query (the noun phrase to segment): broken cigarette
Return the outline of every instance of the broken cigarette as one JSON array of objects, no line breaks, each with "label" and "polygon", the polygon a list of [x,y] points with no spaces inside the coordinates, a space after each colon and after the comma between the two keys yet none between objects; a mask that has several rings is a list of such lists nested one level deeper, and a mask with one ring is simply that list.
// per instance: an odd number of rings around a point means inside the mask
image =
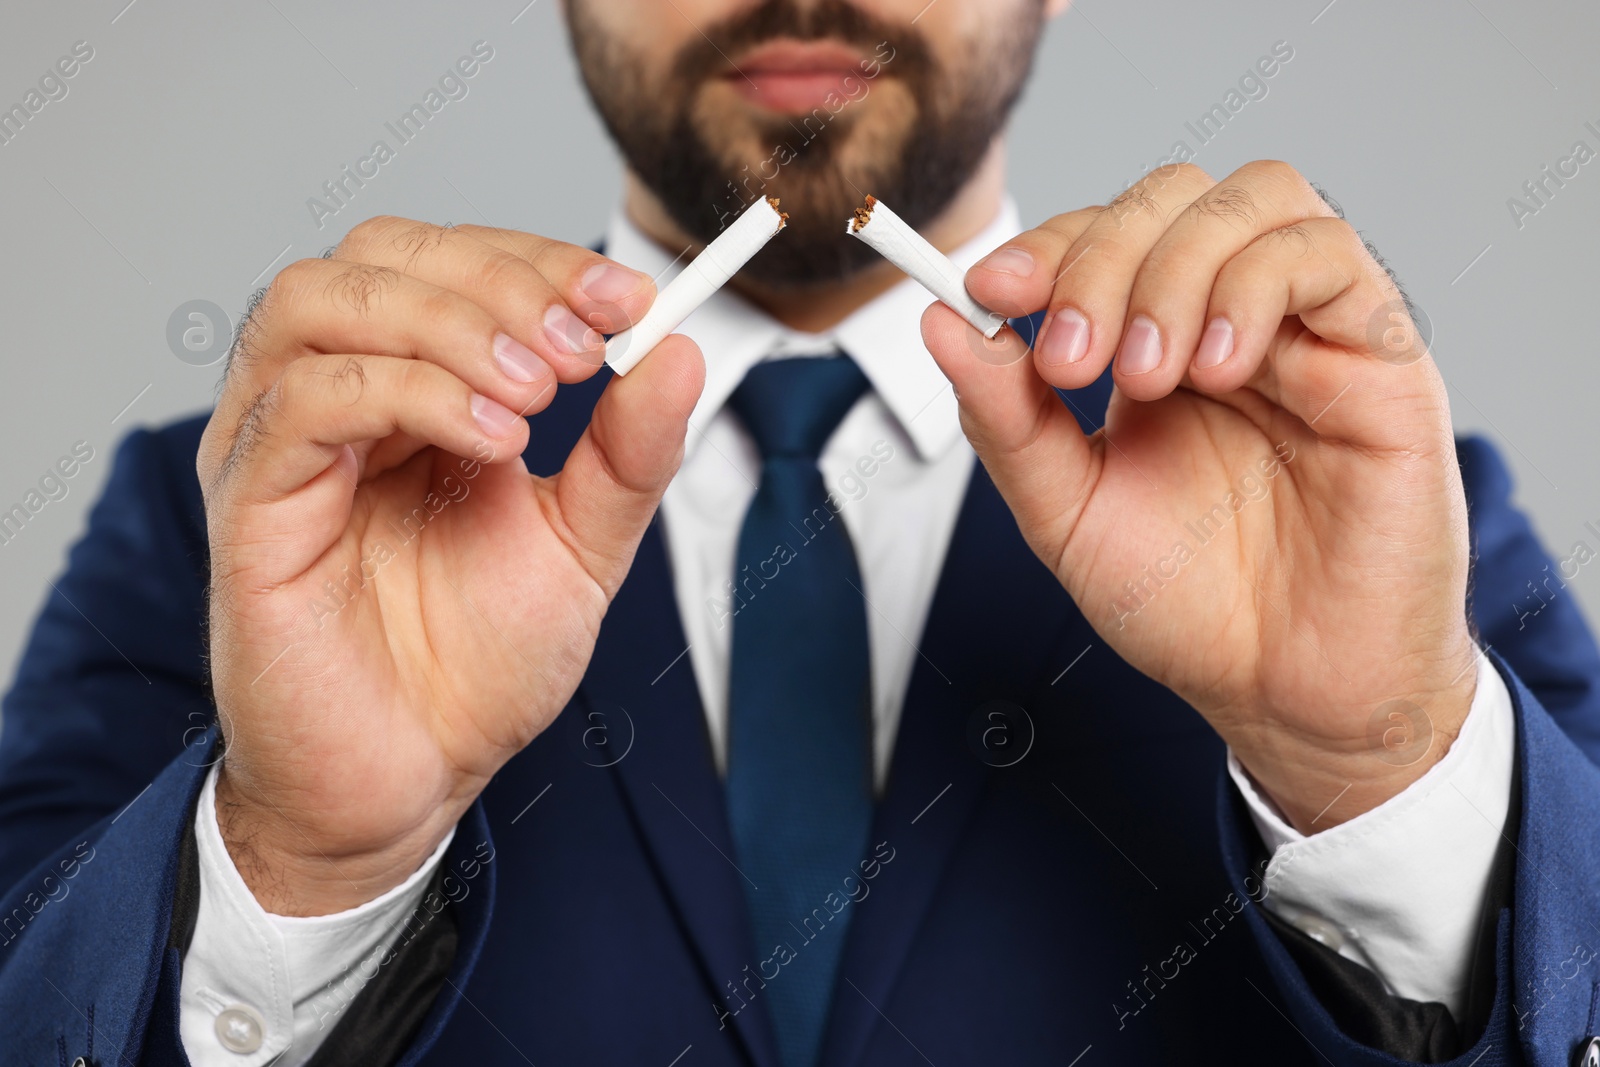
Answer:
[{"label": "broken cigarette", "polygon": [[748,208],[714,240],[671,282],[661,289],[649,311],[631,328],[614,335],[607,344],[605,360],[619,376],[631,370],[675,330],[703,303],[725,284],[786,225],[788,216],[780,211],[777,198],[760,198]]},{"label": "broken cigarette", "polygon": [[898,268],[922,285],[986,337],[992,338],[1007,324],[1004,316],[989,310],[972,298],[965,287],[964,272],[942,253],[875,197],[867,196],[864,204],[847,224],[847,233],[866,242]]}]

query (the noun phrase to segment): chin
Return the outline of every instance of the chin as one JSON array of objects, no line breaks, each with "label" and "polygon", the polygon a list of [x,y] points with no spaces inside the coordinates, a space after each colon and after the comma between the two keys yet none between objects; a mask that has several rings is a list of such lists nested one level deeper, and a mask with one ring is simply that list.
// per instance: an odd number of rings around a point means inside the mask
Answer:
[{"label": "chin", "polygon": [[[724,87],[704,95],[693,113],[693,129],[723,178],[718,187],[719,217],[730,217],[760,196],[778,196],[791,216],[791,225],[820,225],[831,231],[841,227],[864,196],[897,183],[899,162],[919,115],[907,92],[891,93],[889,85],[833,114],[819,108],[809,115],[783,116],[750,103]],[[827,215],[825,223],[813,216]]]}]

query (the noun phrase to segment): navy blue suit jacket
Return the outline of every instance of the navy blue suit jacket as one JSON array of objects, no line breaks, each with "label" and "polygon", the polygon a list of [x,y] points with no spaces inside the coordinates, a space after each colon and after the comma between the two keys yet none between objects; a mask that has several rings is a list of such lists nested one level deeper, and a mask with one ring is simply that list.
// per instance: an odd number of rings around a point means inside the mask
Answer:
[{"label": "navy blue suit jacket", "polygon": [[[888,859],[855,909],[823,1055],[829,1067],[947,1064],[1192,1064],[1398,1063],[1343,1034],[1249,894],[1260,844],[1224,774],[1224,746],[1193,710],[1112,654],[1021,537],[982,467],[972,476],[920,647],[872,840]],[[445,863],[455,876],[460,943],[450,972],[403,1064],[616,1064],[778,1067],[755,973],[765,956],[750,941],[723,803],[659,529],[652,528],[606,620],[587,675],[563,717],[504,768],[463,821]],[[167,946],[179,848],[213,748],[203,632],[206,538],[194,465],[202,418],[129,436],[84,537],[43,608],[5,707],[0,757],[0,993],[0,1064],[52,1064],[91,1051],[104,1064],[182,1064],[176,1034],[180,952]],[[1499,916],[1494,1004],[1485,1033],[1458,1064],[1563,1063],[1596,1022],[1600,945],[1600,657],[1568,591],[1531,616],[1527,582],[1544,583],[1550,561],[1511,502],[1507,470],[1484,441],[1459,441],[1476,555],[1471,612],[1516,705],[1520,797],[1513,905]],[[538,416],[526,460],[536,474],[558,470],[609,374],[603,373]],[[1001,706],[1028,753],[1009,767],[976,740]],[[1108,379],[1067,396],[1086,428],[1102,420],[1111,385]],[[585,730],[603,724],[609,749]]]}]

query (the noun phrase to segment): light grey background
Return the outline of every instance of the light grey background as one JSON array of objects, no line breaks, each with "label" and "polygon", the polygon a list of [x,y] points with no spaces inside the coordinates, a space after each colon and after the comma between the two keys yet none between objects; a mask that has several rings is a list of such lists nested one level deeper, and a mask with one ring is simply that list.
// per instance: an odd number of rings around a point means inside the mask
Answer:
[{"label": "light grey background", "polygon": [[[0,680],[9,680],[29,625],[129,430],[208,407],[219,369],[180,362],[167,344],[168,316],[186,300],[209,299],[237,318],[251,292],[291,259],[316,255],[362,217],[383,212],[431,220],[488,222],[587,243],[599,235],[620,188],[614,157],[577,81],[554,0],[482,0],[336,5],[290,0],[245,5],[176,0],[10,5],[0,29],[0,107],[10,108],[76,41],[87,40],[96,54],[0,153],[0,360],[0,512],[9,509],[80,439],[96,456],[0,553]],[[1253,158],[1285,158],[1327,189],[1382,252],[1435,323],[1434,352],[1450,384],[1458,428],[1488,433],[1507,457],[1543,539],[1561,557],[1579,538],[1600,547],[1583,523],[1600,518],[1592,406],[1600,376],[1595,327],[1600,160],[1588,164],[1519,228],[1506,202],[1580,140],[1600,152],[1600,68],[1600,9],[1574,0],[1240,0],[1212,5],[1168,0],[1085,0],[1050,29],[1012,137],[1013,185],[1027,221],[1108,199],[1192,133],[1185,130],[1281,39],[1295,56],[1195,159],[1217,176]],[[320,231],[305,202],[381,137],[397,144],[385,129],[481,39],[495,58]],[[1582,570],[1561,594],[1600,609],[1600,567]]]}]

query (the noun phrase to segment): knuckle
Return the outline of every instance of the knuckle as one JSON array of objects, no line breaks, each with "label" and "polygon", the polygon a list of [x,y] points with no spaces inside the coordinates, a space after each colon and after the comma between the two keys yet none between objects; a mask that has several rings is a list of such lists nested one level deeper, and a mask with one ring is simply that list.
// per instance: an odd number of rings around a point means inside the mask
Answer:
[{"label": "knuckle", "polygon": [[1252,248],[1262,249],[1262,254],[1271,254],[1269,249],[1295,248],[1303,258],[1318,254],[1332,263],[1358,264],[1367,256],[1367,249],[1358,233],[1342,221],[1329,217],[1316,217],[1287,225],[1260,235],[1252,243]]},{"label": "knuckle", "polygon": [[479,258],[468,271],[468,285],[472,291],[487,292],[516,292],[528,290],[533,280],[530,275],[535,273],[529,262],[504,250],[494,249]]},{"label": "knuckle", "polygon": [[1298,248],[1302,257],[1311,254],[1313,250],[1315,239],[1308,227],[1301,223],[1296,223],[1259,235],[1251,244],[1257,247],[1270,240],[1275,246],[1294,246]]},{"label": "knuckle", "polygon": [[1203,191],[1216,184],[1204,170],[1190,163],[1175,163],[1166,165],[1151,172],[1128,187],[1099,212],[1101,226],[1109,225],[1119,227],[1130,219],[1151,222],[1164,226],[1179,206],[1187,206]]},{"label": "knuckle", "polygon": [[320,259],[300,259],[291,263],[276,274],[261,292],[258,303],[246,312],[248,317],[257,320],[257,335],[265,321],[287,312],[292,315],[295,308],[303,302],[308,292],[313,290],[319,278],[327,277],[328,264]]},{"label": "knuckle", "polygon": [[367,370],[364,361],[356,356],[348,356],[340,364],[327,366],[319,372],[348,403],[356,403],[364,393],[368,382]]},{"label": "knuckle", "polygon": [[384,295],[394,291],[400,283],[400,274],[391,268],[364,263],[354,263],[339,271],[326,281],[323,294],[326,298],[342,302],[365,318],[375,305],[381,305]]},{"label": "knuckle", "polygon": [[266,395],[267,413],[277,410],[293,411],[319,403],[337,402],[352,404],[360,401],[368,384],[367,366],[363,356],[339,356],[307,355],[293,361],[286,366],[283,373]]},{"label": "knuckle", "polygon": [[1251,183],[1274,193],[1280,194],[1293,203],[1309,198],[1321,203],[1321,198],[1307,179],[1302,176],[1298,170],[1289,164],[1280,160],[1269,159],[1253,161],[1240,168],[1238,174]]},{"label": "knuckle", "polygon": [[1169,163],[1148,173],[1124,192],[1123,197],[1129,197],[1129,204],[1149,209],[1154,214],[1160,215],[1159,206],[1163,200],[1169,202],[1175,197],[1186,200],[1192,199],[1192,194],[1215,185],[1214,179],[1203,169],[1191,163]]},{"label": "knuckle", "polygon": [[1306,232],[1308,241],[1328,248],[1335,258],[1348,257],[1350,262],[1360,262],[1361,257],[1369,252],[1369,246],[1356,229],[1342,220],[1331,218],[1312,219],[1309,223],[1296,224],[1298,228]]},{"label": "knuckle", "polygon": [[422,294],[417,306],[417,310],[426,322],[451,325],[463,321],[466,301],[453,291],[444,289],[433,289]]},{"label": "knuckle", "polygon": [[327,266],[326,261],[315,257],[304,257],[293,260],[276,273],[270,284],[277,283],[281,285],[299,282],[305,278],[323,273]]},{"label": "knuckle", "polygon": [[390,215],[379,215],[364,219],[351,228],[336,248],[335,258],[344,259],[362,259],[361,253],[374,247],[383,234],[390,232],[402,220]]},{"label": "knuckle", "polygon": [[1315,227],[1318,232],[1324,232],[1334,236],[1335,240],[1352,249],[1365,249],[1367,243],[1361,234],[1353,225],[1341,218],[1328,217],[1319,219],[1313,219],[1304,224],[1308,229]]},{"label": "knuckle", "polygon": [[1129,187],[1115,197],[1107,206],[1106,212],[1118,224],[1130,217],[1143,214],[1156,218],[1159,214],[1156,198],[1152,195],[1150,185],[1143,180]]},{"label": "knuckle", "polygon": [[1186,211],[1195,219],[1209,217],[1227,221],[1238,221],[1253,227],[1259,225],[1262,216],[1255,197],[1249,188],[1243,184],[1230,182],[1216,187],[1189,205]]},{"label": "knuckle", "polygon": [[408,272],[413,271],[420,259],[438,249],[454,231],[452,227],[411,220],[397,220],[392,241],[395,250],[405,254],[405,268]]},{"label": "knuckle", "polygon": [[522,231],[500,227],[464,223],[453,227],[456,234],[477,244],[505,251],[509,254],[521,257],[531,242],[536,242],[538,239]]},{"label": "knuckle", "polygon": [[267,293],[275,298],[300,292],[311,279],[324,273],[326,265],[325,261],[319,259],[303,258],[289,263],[272,278],[267,287]]},{"label": "knuckle", "polygon": [[1275,159],[1265,159],[1248,162],[1239,171],[1261,179],[1289,183],[1300,183],[1304,181],[1298,170],[1286,162]]},{"label": "knuckle", "polygon": [[555,274],[573,267],[578,262],[578,258],[572,256],[574,248],[561,242],[547,241],[534,248],[525,261],[542,274],[554,278]]},{"label": "knuckle", "polygon": [[1190,162],[1177,162],[1151,172],[1147,179],[1154,180],[1179,181],[1187,184],[1198,185],[1207,185],[1213,182],[1211,175],[1202,168]]}]

